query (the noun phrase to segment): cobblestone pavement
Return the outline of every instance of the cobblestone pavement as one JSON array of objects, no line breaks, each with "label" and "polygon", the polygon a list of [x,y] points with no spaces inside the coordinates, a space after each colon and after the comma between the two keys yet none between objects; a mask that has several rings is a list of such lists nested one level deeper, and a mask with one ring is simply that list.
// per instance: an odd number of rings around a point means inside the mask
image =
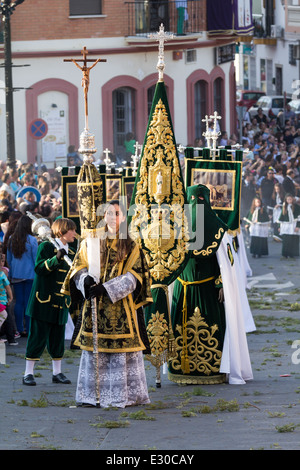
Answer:
[{"label": "cobblestone pavement", "polygon": [[17,347],[6,346],[6,364],[0,364],[0,395],[1,409],[0,430],[0,450],[102,450],[108,464],[128,463],[134,466],[141,466],[141,461],[117,461],[113,459],[142,455],[151,456],[155,459],[164,450],[169,455],[194,456],[194,464],[200,450],[300,450],[300,406],[299,401],[300,379],[300,261],[294,259],[282,260],[280,255],[281,245],[269,239],[270,256],[259,259],[248,258],[254,275],[249,280],[248,296],[257,328],[257,332],[248,334],[248,341],[253,371],[254,380],[244,385],[179,386],[167,380],[167,375],[162,374],[162,388],[155,387],[155,370],[149,362],[145,361],[151,404],[147,406],[118,409],[79,408],[75,406],[75,392],[80,352],[67,349],[70,342],[66,341],[66,353],[63,363],[63,371],[72,381],[71,385],[52,384],[51,363],[46,353],[35,370],[37,387],[22,386],[26,338],[21,338]]}]

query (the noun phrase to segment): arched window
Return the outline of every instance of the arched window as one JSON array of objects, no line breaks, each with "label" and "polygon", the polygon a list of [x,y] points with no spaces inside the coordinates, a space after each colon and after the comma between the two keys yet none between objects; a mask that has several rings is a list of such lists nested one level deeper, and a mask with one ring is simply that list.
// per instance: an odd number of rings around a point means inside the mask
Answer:
[{"label": "arched window", "polygon": [[156,85],[154,85],[147,89],[147,115],[149,119],[149,117],[152,105],[154,95],[155,91]]},{"label": "arched window", "polygon": [[222,93],[223,87],[223,80],[220,76],[214,80],[213,85],[213,97],[214,111],[217,111],[220,116],[223,116],[223,105],[222,107],[223,101]]},{"label": "arched window", "polygon": [[136,130],[135,107],[135,90],[129,87],[120,87],[113,91],[112,97],[113,101],[113,124],[114,146],[114,152],[117,160],[120,164],[125,157],[125,150],[124,143],[127,133],[132,132],[136,138],[135,134]]},{"label": "arched window", "polygon": [[195,140],[195,139],[202,138],[202,133],[206,130],[206,125],[202,121],[205,117],[205,115],[209,115],[211,111],[210,101],[211,87],[210,76],[204,69],[200,69],[193,71],[186,81],[187,111],[187,141],[188,145],[193,145]]},{"label": "arched window", "polygon": [[[123,146],[124,140],[127,132],[133,132],[136,140],[140,143],[144,141],[146,131],[154,93],[157,81],[157,74],[152,73],[141,81],[133,77],[124,75],[115,77],[102,86],[102,108],[103,118],[102,123],[103,149],[107,148],[113,153],[120,156],[119,160],[124,161],[125,148]],[[169,102],[170,113],[173,113],[174,107],[174,87],[173,80],[165,74],[164,79],[166,85]]]},{"label": "arched window", "polygon": [[[148,88],[147,89],[147,118],[149,118],[153,101],[154,96],[156,87],[156,83]],[[165,86],[168,102],[169,102],[169,86],[165,84]],[[170,104],[171,103],[169,103],[169,107],[171,107]]]},{"label": "arched window", "polygon": [[216,111],[221,118],[222,118],[219,123],[221,130],[227,130],[226,121],[225,96],[225,75],[224,70],[217,66],[210,72],[211,92],[211,105],[212,107],[211,114]]},{"label": "arched window", "polygon": [[201,138],[203,132],[205,132],[206,128],[205,122],[202,122],[202,120],[208,112],[208,105],[207,101],[208,91],[208,83],[204,80],[200,80],[195,83],[194,89],[195,103],[194,111],[195,115],[195,134],[196,138]]}]

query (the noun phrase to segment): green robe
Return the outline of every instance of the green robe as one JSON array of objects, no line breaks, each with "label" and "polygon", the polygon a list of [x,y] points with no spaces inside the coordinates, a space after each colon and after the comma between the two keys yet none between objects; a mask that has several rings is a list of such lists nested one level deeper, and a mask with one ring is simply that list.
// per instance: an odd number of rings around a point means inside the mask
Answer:
[{"label": "green robe", "polygon": [[[64,259],[58,260],[56,256],[57,250],[51,242],[46,241],[39,244],[35,265],[35,276],[26,311],[27,315],[38,320],[59,325],[64,325],[67,323],[70,304],[70,296],[60,292],[66,276],[69,270],[69,266]],[[76,253],[69,247],[68,256],[72,261]]]},{"label": "green robe", "polygon": [[[176,356],[168,362],[169,374],[169,379],[177,383],[209,384],[224,382],[225,374],[219,374],[225,330],[225,312],[223,303],[218,300],[219,290],[222,286],[222,282],[216,252],[227,227],[214,213],[210,208],[208,188],[199,185],[188,188],[188,200],[194,207],[200,203],[204,204],[204,244],[201,250],[193,251],[187,265],[174,284],[171,312],[172,324],[175,338]],[[204,194],[204,199],[200,201],[196,199],[191,203],[191,197],[194,193],[197,197]]]},{"label": "green robe", "polygon": [[[180,277],[183,282],[176,280],[174,287],[172,307],[172,323],[174,331],[177,355],[169,363],[169,379],[181,383],[217,383],[224,378],[219,376],[219,370],[222,354],[223,342],[225,330],[225,315],[223,303],[218,301],[218,292],[222,285],[218,263],[215,255],[205,260],[192,256]],[[186,343],[189,371],[183,366],[181,360]],[[187,310],[186,327],[184,329],[183,309],[185,288]],[[185,287],[184,282],[188,283]]]}]

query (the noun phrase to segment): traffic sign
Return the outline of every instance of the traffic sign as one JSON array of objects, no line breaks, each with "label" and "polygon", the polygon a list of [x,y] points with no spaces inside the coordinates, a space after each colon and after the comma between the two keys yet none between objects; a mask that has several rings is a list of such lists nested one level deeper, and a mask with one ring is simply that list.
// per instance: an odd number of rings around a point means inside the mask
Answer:
[{"label": "traffic sign", "polygon": [[47,134],[48,130],[48,127],[47,122],[42,119],[38,118],[34,120],[30,124],[29,128],[29,132],[32,138],[36,139],[37,140],[44,138]]}]

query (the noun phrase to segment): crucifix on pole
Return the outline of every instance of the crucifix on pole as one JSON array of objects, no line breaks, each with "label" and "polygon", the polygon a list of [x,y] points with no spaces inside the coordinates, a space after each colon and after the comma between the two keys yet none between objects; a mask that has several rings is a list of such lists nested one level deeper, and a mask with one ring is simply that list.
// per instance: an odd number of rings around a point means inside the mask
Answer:
[{"label": "crucifix on pole", "polygon": [[159,73],[159,80],[162,81],[163,79],[163,75],[165,67],[164,56],[164,43],[169,39],[173,39],[174,35],[169,33],[165,33],[163,24],[161,24],[158,33],[152,34],[151,33],[150,38],[152,38],[156,39],[159,43],[159,51],[157,67],[156,67]]},{"label": "crucifix on pole", "polygon": [[211,134],[208,127],[209,123],[209,118],[207,114],[203,120],[201,121],[206,123],[206,131],[202,133],[206,140],[206,144],[209,149],[210,147]]},{"label": "crucifix on pole", "polygon": [[[85,46],[81,52],[84,59],[79,60],[71,59],[64,59],[64,62],[72,62],[81,70],[83,75],[81,84],[82,84],[84,95],[85,117],[85,129],[88,129],[88,95],[90,79],[89,77],[91,69],[99,62],[106,62],[106,59],[95,59],[97,60],[87,58],[88,52]],[[87,64],[90,63],[89,62],[93,62],[89,68]],[[83,62],[82,66],[77,62]]]},{"label": "crucifix on pole", "polygon": [[213,115],[210,116],[211,120],[212,118],[214,123],[213,131],[211,134],[211,138],[213,142],[213,150],[216,150],[216,143],[219,136],[220,134],[221,136],[221,132],[217,130],[217,121],[221,119],[221,115],[220,117],[217,112],[216,110]]}]

